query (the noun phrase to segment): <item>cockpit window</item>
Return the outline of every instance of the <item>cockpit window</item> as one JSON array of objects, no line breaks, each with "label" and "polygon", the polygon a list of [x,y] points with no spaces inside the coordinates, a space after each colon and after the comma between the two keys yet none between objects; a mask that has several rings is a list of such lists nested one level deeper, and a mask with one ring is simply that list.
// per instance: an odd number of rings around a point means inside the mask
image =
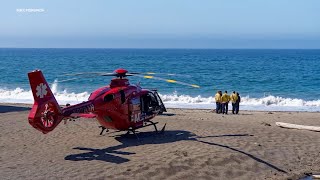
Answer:
[{"label": "cockpit window", "polygon": [[123,104],[125,101],[125,94],[123,90],[118,91],[120,92],[121,98],[121,103]]},{"label": "cockpit window", "polygon": [[104,97],[104,102],[109,102],[113,100],[114,99],[114,95],[113,94],[109,94]]}]

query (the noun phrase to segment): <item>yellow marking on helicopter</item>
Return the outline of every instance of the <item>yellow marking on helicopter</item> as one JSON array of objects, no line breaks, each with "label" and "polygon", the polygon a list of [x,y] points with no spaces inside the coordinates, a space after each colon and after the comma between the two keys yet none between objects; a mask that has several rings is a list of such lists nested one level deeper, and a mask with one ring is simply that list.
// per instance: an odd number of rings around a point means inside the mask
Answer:
[{"label": "yellow marking on helicopter", "polygon": [[151,76],[147,76],[135,75],[138,76],[143,77],[147,79],[153,79],[151,78],[155,79],[165,81],[169,83],[174,83],[190,86],[196,88],[200,88],[200,86],[194,84],[190,84],[178,81],[171,79],[166,79],[158,77]]},{"label": "yellow marking on helicopter", "polygon": [[150,79],[154,77],[152,76],[144,76],[144,78]]},{"label": "yellow marking on helicopter", "polygon": [[166,81],[170,83],[176,83],[178,81],[174,80],[168,79]]}]

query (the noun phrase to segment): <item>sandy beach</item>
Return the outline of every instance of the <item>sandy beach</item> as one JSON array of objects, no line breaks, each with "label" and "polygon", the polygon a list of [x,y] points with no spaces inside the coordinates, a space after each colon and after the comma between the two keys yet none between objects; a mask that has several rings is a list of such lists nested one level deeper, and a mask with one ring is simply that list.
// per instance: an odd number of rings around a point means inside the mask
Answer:
[{"label": "sandy beach", "polygon": [[125,132],[111,132],[100,136],[99,124],[95,120],[79,119],[69,122],[65,125],[61,123],[53,132],[45,135],[30,126],[27,120],[28,113],[31,105],[1,104],[0,109],[0,179],[154,179],[297,179],[308,173],[320,173],[320,133],[311,131],[280,128],[276,126],[274,122],[283,122],[314,126],[320,126],[320,113],[296,112],[261,112],[241,111],[239,115],[226,115],[216,114],[209,110],[169,109],[166,115],[157,116],[154,121],[159,122],[158,126],[159,130],[166,123],[166,130],[164,134],[157,134],[153,132],[153,127],[144,128],[139,130],[138,139],[134,136],[124,136]]}]

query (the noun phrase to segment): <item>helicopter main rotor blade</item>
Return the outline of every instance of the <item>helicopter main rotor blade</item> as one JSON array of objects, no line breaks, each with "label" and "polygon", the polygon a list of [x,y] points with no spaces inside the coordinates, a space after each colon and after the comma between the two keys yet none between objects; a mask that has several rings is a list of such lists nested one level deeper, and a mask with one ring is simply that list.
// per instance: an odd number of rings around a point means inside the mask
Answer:
[{"label": "helicopter main rotor blade", "polygon": [[[86,72],[84,73],[80,73],[66,74],[63,75],[67,76],[76,76],[76,78],[72,78],[63,80],[59,80],[56,82],[66,82],[70,81],[75,80],[86,78],[93,78],[99,76],[118,76],[118,74],[114,73],[93,72]],[[124,76],[131,76],[133,75],[127,74]],[[60,76],[62,76],[61,74]]]},{"label": "helicopter main rotor blade", "polygon": [[[60,75],[58,76],[116,76],[117,74],[113,72],[112,73],[102,72],[80,72],[78,73],[68,73]],[[147,72],[132,72],[127,74],[140,75],[160,75],[175,76],[188,77],[192,77],[189,75],[180,74],[168,73],[163,73]]]},{"label": "helicopter main rotor blade", "polygon": [[189,75],[180,74],[170,73],[162,73],[148,72],[133,72],[129,74],[132,74],[137,75],[135,74],[142,75],[160,75],[175,76],[188,77],[192,77]]},{"label": "helicopter main rotor blade", "polygon": [[200,88],[200,86],[193,84],[186,83],[178,81],[171,79],[166,79],[158,77],[148,75],[148,76],[136,74],[133,74],[129,73],[132,75],[145,78],[148,79],[155,79],[168,82],[169,83],[174,83],[183,85],[190,86],[196,88]]},{"label": "helicopter main rotor blade", "polygon": [[115,72],[110,73],[102,72],[82,72],[78,73],[72,73],[60,75],[61,76],[76,76],[76,78],[74,78],[63,80],[57,81],[60,82],[66,82],[79,79],[82,78],[91,78],[99,76],[114,76],[118,77],[135,76],[142,77],[148,79],[154,79],[168,82],[169,83],[174,83],[189,86],[196,88],[200,88],[200,86],[179,81],[171,79],[167,79],[153,76],[155,74],[160,74],[174,76],[179,76],[179,74],[175,74],[159,73],[149,72],[143,73],[137,72],[120,74]]},{"label": "helicopter main rotor blade", "polygon": [[55,82],[61,83],[62,82],[66,82],[76,80],[81,78],[70,78],[72,79],[59,80],[58,80]]},{"label": "helicopter main rotor blade", "polygon": [[[99,76],[120,76],[117,74],[102,74]],[[125,74],[124,77],[129,76],[134,76],[131,74]]]},{"label": "helicopter main rotor blade", "polygon": [[94,76],[95,74],[96,76],[103,75],[112,75],[116,73],[97,72],[81,72],[79,73],[75,73],[63,74],[59,76],[79,76],[90,75]]}]

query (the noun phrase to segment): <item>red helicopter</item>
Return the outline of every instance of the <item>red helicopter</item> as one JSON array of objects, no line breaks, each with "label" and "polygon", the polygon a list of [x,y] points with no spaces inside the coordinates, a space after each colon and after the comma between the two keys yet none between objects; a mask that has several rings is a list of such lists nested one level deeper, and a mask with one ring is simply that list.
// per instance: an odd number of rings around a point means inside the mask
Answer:
[{"label": "red helicopter", "polygon": [[[85,118],[96,118],[100,124],[102,129],[100,135],[106,130],[113,129],[121,131],[126,131],[135,133],[136,129],[148,126],[154,126],[156,132],[157,130],[156,124],[159,122],[153,122],[150,120],[157,115],[167,111],[161,99],[156,90],[143,89],[138,85],[133,85],[128,82],[127,76],[139,76],[150,79],[151,78],[167,81],[168,82],[186,85],[198,88],[199,86],[185,83],[173,80],[160,78],[149,75],[145,76],[134,73],[129,74],[127,70],[119,68],[112,73],[99,74],[105,76],[115,76],[117,77],[111,80],[110,85],[102,87],[92,92],[87,101],[73,105],[68,105],[64,108],[59,106],[49,86],[40,70],[36,70],[28,73],[28,75],[34,99],[34,104],[28,116],[29,123],[35,128],[45,134],[51,131],[63,120],[82,117]],[[164,126],[161,131],[163,132],[166,126]]]}]

